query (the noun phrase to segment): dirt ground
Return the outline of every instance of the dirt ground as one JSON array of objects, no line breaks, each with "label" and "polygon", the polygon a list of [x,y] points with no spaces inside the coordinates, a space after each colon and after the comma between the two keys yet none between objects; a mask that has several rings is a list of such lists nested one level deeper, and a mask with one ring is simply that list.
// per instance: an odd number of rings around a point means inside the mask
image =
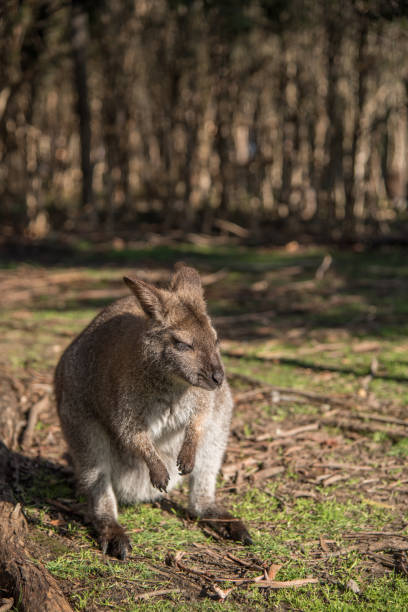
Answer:
[{"label": "dirt ground", "polygon": [[[83,248],[55,262],[9,260],[0,271],[0,432],[10,451],[6,477],[28,525],[23,542],[30,558],[51,572],[74,610],[198,609],[353,610],[408,609],[408,479],[407,475],[408,435],[406,353],[408,264],[404,253],[333,253],[294,246],[278,250],[249,250],[236,247],[158,246],[110,246],[96,255]],[[127,293],[121,276],[132,273],[156,282],[165,282],[174,261],[181,259],[200,268],[211,313],[222,340],[222,348],[237,407],[219,485],[219,498],[248,523],[255,543],[248,548],[222,539],[186,514],[186,484],[159,505],[122,508],[121,520],[132,537],[133,551],[125,563],[102,555],[86,521],[84,500],[77,496],[69,460],[58,423],[52,391],[53,369],[63,349],[103,305]],[[18,608],[6,588],[0,591],[0,610]],[[1,598],[12,606],[1,608]]]}]

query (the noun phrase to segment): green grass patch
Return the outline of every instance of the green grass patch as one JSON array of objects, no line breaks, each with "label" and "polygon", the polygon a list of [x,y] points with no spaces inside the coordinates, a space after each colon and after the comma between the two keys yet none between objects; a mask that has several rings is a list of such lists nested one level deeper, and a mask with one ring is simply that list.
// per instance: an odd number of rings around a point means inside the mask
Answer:
[{"label": "green grass patch", "polygon": [[[228,372],[250,376],[273,385],[331,395],[358,394],[375,358],[378,362],[378,373],[369,384],[369,391],[380,403],[379,411],[388,411],[389,402],[402,408],[408,403],[407,366],[408,264],[404,250],[357,253],[332,250],[333,263],[323,279],[317,283],[314,276],[326,250],[312,247],[292,254],[282,249],[253,249],[235,246],[204,246],[177,244],[171,246],[125,245],[123,249],[78,240],[60,259],[54,273],[71,266],[79,276],[48,293],[46,289],[0,311],[0,349],[12,371],[51,373],[61,351],[104,305],[117,297],[123,268],[162,269],[164,276],[175,261],[184,260],[204,273],[225,270],[222,280],[206,287],[210,313],[221,317],[220,336],[229,342],[228,347],[244,348],[244,358],[225,357]],[[126,612],[141,610],[284,610],[325,611],[408,610],[408,580],[391,572],[379,578],[367,571],[367,559],[355,552],[319,561],[314,554],[322,537],[346,548],[350,542],[343,534],[374,530],[385,531],[403,512],[392,509],[395,499],[390,500],[390,507],[358,488],[365,474],[326,488],[307,482],[296,468],[293,455],[285,456],[285,448],[275,449],[286,464],[285,472],[261,490],[248,485],[245,493],[228,497],[234,512],[248,523],[255,543],[249,550],[226,541],[225,546],[206,536],[198,525],[148,504],[120,509],[120,520],[132,538],[133,552],[128,562],[118,562],[102,555],[86,526],[76,521],[53,526],[49,514],[57,510],[45,501],[76,497],[72,484],[58,473],[40,467],[23,491],[22,500],[35,527],[31,536],[48,555],[45,562],[52,574],[72,588],[71,602],[76,610],[114,609]],[[322,584],[271,592],[250,585],[234,589],[223,603],[204,597],[189,601],[183,592],[137,600],[133,594],[175,586],[153,568],[163,566],[167,552],[196,551],[198,546],[217,546],[246,559],[252,554],[264,561],[282,564],[278,580],[325,576]],[[286,401],[275,404],[265,399],[252,414],[247,406],[239,406],[236,417],[246,438],[258,431],[256,426],[268,420],[284,422],[287,429],[319,418],[322,406]],[[387,474],[404,481],[404,460],[408,455],[408,438],[394,444],[382,433],[367,436],[369,463],[381,467],[382,460],[391,454],[396,465]],[[327,460],[351,462],[350,439],[340,449],[319,447]],[[317,499],[290,497],[288,493],[275,497],[289,482],[289,490],[306,486],[315,490]],[[235,323],[233,316],[274,311],[263,320],[241,318]],[[366,341],[377,343],[373,350],[355,350],[356,343]],[[39,420],[34,434],[45,439],[48,427]],[[355,594],[347,585],[350,578],[357,582],[361,592]],[[269,352],[281,357],[270,362],[258,359]],[[248,388],[241,382],[233,381],[236,391]],[[45,270],[33,265],[32,275]],[[401,493],[396,485],[389,496]]]}]

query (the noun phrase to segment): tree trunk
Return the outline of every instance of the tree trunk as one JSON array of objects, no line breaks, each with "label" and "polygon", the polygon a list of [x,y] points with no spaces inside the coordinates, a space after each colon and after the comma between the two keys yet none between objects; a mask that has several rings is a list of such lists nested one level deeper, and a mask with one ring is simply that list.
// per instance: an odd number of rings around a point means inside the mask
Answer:
[{"label": "tree trunk", "polygon": [[[38,560],[34,563],[24,545],[24,535],[27,525],[19,504],[16,504],[11,486],[14,453],[0,440],[0,588],[10,594],[14,599],[14,608],[26,612],[72,612],[72,609],[62,593],[56,581]],[[16,447],[22,416],[18,397],[10,381],[3,378],[0,391],[0,437],[12,448]]]},{"label": "tree trunk", "polygon": [[323,202],[318,202],[322,209],[327,230],[332,231],[336,221],[336,187],[343,184],[343,130],[342,107],[344,102],[341,97],[338,90],[340,51],[342,36],[341,28],[333,17],[329,17],[326,24],[327,50],[327,85],[326,110],[328,121],[325,148],[327,159],[322,178]]},{"label": "tree trunk", "polygon": [[357,70],[358,74],[358,82],[357,103],[354,120],[353,133],[351,149],[350,174],[349,178],[347,182],[345,211],[344,234],[345,238],[349,239],[353,239],[356,231],[356,221],[355,208],[357,200],[363,197],[361,185],[361,177],[357,177],[357,154],[363,130],[363,111],[367,94],[367,80],[368,72],[366,58],[366,51],[368,31],[368,24],[364,19],[359,27],[358,40]]},{"label": "tree trunk", "polygon": [[[71,607],[60,590],[56,581],[42,565],[37,560],[35,564],[28,555],[23,543],[23,535],[27,526],[19,504],[15,505],[12,500],[12,493],[0,474],[0,587],[6,590],[13,596],[16,607],[24,612],[73,612]],[[0,452],[0,473],[4,473],[4,466],[7,462],[8,449],[1,443]]]},{"label": "tree trunk", "polygon": [[87,48],[89,39],[88,30],[88,18],[86,13],[82,9],[77,0],[73,0],[71,10],[71,35],[72,53],[74,68],[74,85],[77,97],[76,104],[76,110],[79,122],[79,130],[81,154],[82,190],[81,203],[83,208],[93,205],[93,169],[91,161],[91,116],[87,78]]}]

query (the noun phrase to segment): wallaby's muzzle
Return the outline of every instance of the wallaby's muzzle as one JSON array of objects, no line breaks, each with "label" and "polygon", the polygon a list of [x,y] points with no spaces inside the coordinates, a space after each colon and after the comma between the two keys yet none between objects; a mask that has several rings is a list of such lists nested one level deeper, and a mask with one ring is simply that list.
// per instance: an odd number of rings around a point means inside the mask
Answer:
[{"label": "wallaby's muzzle", "polygon": [[222,383],[224,379],[224,371],[222,367],[217,367],[213,369],[212,375],[212,379],[215,384],[219,387]]}]

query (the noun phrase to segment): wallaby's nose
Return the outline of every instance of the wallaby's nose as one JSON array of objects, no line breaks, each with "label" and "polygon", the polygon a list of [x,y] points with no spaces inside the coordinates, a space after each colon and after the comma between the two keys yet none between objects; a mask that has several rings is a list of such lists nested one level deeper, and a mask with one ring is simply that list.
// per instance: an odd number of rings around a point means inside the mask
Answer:
[{"label": "wallaby's nose", "polygon": [[212,380],[219,386],[221,386],[222,383],[224,378],[224,372],[222,368],[220,367],[215,367],[212,374]]}]

